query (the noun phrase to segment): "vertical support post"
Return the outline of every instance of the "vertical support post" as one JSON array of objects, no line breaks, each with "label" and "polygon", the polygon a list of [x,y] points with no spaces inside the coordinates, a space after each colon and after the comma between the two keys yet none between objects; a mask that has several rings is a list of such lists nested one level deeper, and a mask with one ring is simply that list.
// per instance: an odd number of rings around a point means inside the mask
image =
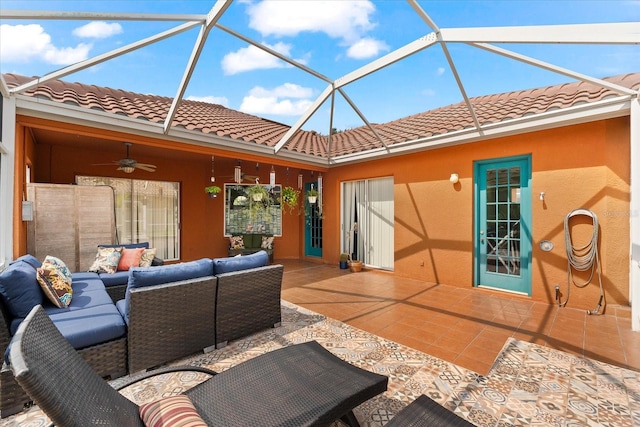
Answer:
[{"label": "vertical support post", "polygon": [[632,307],[632,331],[640,331],[640,101],[639,97],[631,98],[630,119],[630,208],[629,214],[630,226],[629,294]]},{"label": "vertical support post", "polygon": [[0,111],[0,119],[2,122],[0,126],[0,200],[4,200],[0,207],[1,211],[0,216],[0,246],[0,266],[7,263],[7,261],[13,259],[14,253],[14,232],[16,228],[14,225],[14,214],[19,210],[22,199],[17,197],[17,193],[15,190],[15,169],[16,111],[16,100],[14,96],[3,96],[1,100],[2,104]]}]

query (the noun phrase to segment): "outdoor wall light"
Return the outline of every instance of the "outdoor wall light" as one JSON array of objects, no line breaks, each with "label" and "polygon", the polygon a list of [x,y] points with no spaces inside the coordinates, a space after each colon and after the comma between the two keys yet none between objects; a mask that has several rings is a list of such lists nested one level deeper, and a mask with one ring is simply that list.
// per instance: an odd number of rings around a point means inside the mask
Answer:
[{"label": "outdoor wall light", "polygon": [[540,192],[539,195],[539,199],[540,201],[544,201],[545,199],[545,192]]},{"label": "outdoor wall light", "polygon": [[450,176],[449,181],[453,184],[455,184],[459,182],[459,177],[457,173],[452,173]]}]

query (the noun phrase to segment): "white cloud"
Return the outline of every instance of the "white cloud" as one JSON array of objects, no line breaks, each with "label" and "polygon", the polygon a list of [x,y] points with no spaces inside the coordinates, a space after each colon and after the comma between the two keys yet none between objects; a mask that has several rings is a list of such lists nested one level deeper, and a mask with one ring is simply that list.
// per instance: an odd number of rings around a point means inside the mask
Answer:
[{"label": "white cloud", "polygon": [[421,91],[421,94],[430,97],[432,97],[436,95],[436,91],[432,89],[428,88]]},{"label": "white cloud", "polygon": [[[222,60],[222,68],[225,75],[231,75],[247,71],[259,69],[284,68],[290,66],[285,62],[270,54],[252,45],[230,53],[224,56]],[[266,46],[285,56],[290,57],[291,44],[279,42],[274,45],[269,45],[265,43]],[[302,64],[307,64],[307,59],[296,59],[296,61]]]},{"label": "white cloud", "polygon": [[439,76],[443,75],[445,72],[445,68],[443,67],[438,67],[436,71],[436,75]]},{"label": "white cloud", "polygon": [[295,84],[287,83],[272,89],[267,89],[257,86],[250,90],[249,94],[243,98],[240,110],[250,114],[264,114],[293,116],[302,114],[311,106],[312,102],[309,98],[313,95],[313,90],[309,88],[305,88]]},{"label": "white cloud", "polygon": [[109,23],[102,21],[94,21],[82,26],[77,28],[73,30],[73,35],[84,38],[106,38],[123,32],[122,26],[117,23]]},{"label": "white cloud", "polygon": [[222,96],[221,97],[211,96],[189,96],[185,99],[189,100],[201,102],[204,102],[212,104],[218,104],[228,108],[229,105],[229,101],[226,97]]},{"label": "white cloud", "polygon": [[3,62],[14,62],[25,63],[39,59],[51,64],[60,65],[67,65],[87,59],[92,46],[91,44],[81,43],[74,47],[68,47],[58,48],[52,44],[50,35],[46,33],[42,27],[36,24],[22,25],[16,25],[14,26],[5,24],[0,26],[0,60]]},{"label": "white cloud", "polygon": [[358,59],[365,59],[374,57],[378,55],[382,51],[389,51],[389,46],[382,41],[371,38],[363,38],[352,45],[348,48],[347,52],[347,56],[351,58]]},{"label": "white cloud", "polygon": [[376,9],[371,1],[343,1],[264,1],[250,5],[247,9],[250,18],[249,27],[258,31],[264,36],[295,36],[303,32],[322,32],[333,38],[338,38],[349,44],[359,39],[363,33],[373,29],[376,25],[369,19]]}]

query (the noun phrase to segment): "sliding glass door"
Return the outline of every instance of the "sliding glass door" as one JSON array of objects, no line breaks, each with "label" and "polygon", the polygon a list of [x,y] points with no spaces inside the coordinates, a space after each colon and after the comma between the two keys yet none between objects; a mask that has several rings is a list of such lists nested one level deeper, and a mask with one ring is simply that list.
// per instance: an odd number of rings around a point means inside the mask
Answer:
[{"label": "sliding glass door", "polygon": [[362,260],[367,266],[384,269],[393,270],[394,264],[394,206],[393,177],[346,182],[342,183],[342,251],[350,254],[352,259]]}]

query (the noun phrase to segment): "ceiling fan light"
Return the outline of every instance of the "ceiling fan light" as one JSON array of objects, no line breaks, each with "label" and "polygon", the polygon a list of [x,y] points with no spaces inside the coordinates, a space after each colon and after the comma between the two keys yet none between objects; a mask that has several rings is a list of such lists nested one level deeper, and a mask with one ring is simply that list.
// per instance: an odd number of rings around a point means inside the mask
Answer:
[{"label": "ceiling fan light", "polygon": [[124,166],[120,168],[123,172],[127,173],[131,173],[134,172],[135,168],[131,166]]}]

